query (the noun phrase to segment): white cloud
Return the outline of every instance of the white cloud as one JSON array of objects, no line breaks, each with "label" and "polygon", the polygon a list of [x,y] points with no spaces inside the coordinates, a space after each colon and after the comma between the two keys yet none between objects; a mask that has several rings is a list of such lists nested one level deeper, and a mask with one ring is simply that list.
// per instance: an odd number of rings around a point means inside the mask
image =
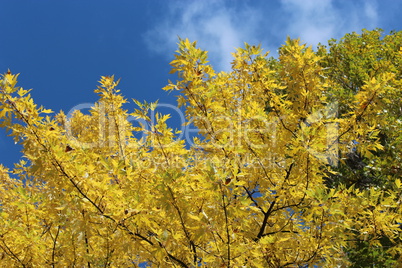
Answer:
[{"label": "white cloud", "polygon": [[231,54],[238,47],[242,47],[245,41],[250,43],[256,39],[254,30],[259,18],[259,13],[245,7],[241,10],[229,7],[224,2],[216,1],[200,1],[178,2],[170,2],[170,4],[167,16],[157,26],[146,33],[146,41],[150,48],[154,51],[169,55],[176,49],[177,37],[188,38],[192,41],[197,40],[199,47],[208,51],[210,60],[218,71],[223,70],[229,70],[232,59]]},{"label": "white cloud", "polygon": [[198,40],[198,46],[208,51],[210,60],[218,71],[223,70],[228,71],[232,60],[231,53],[238,47],[242,47],[244,43],[255,44],[262,43],[263,48],[276,51],[278,45],[283,44],[287,34],[292,38],[298,38],[314,47],[320,42],[324,44],[331,38],[340,38],[345,34],[354,31],[358,32],[363,28],[371,29],[378,26],[378,10],[376,0],[337,1],[333,0],[286,0],[261,2],[251,1],[216,1],[212,0],[198,1],[172,1],[167,2],[167,4],[164,17],[156,19],[156,24],[152,26],[145,35],[146,44],[153,51],[168,56],[170,60],[177,47],[178,35],[182,38],[188,38],[192,41]]},{"label": "white cloud", "polygon": [[365,1],[364,4],[364,12],[365,16],[375,24],[378,22],[378,18],[377,9],[378,11],[377,3],[374,1]]},{"label": "white cloud", "polygon": [[306,1],[290,0],[281,0],[284,10],[290,14],[290,19],[292,23],[287,25],[287,30],[292,37],[299,37],[305,42],[312,45],[316,45],[320,42],[325,44],[330,38],[339,38],[346,34],[354,31],[359,32],[363,27],[368,29],[376,27],[378,22],[377,5],[375,0],[371,1],[346,1],[324,0],[310,0]]},{"label": "white cloud", "polygon": [[304,41],[310,44],[316,44],[321,41],[326,40],[334,36],[336,24],[338,16],[330,0],[321,1],[307,0],[309,1],[283,0],[282,3],[284,10],[290,14],[289,22],[287,26],[288,34],[293,38],[299,37]]},{"label": "white cloud", "polygon": [[287,24],[286,29],[291,37],[299,37],[305,42],[315,46],[320,42],[325,44],[330,38],[341,38],[344,34],[355,31],[358,32],[363,28],[372,28],[377,26],[378,18],[375,0],[347,1],[321,0],[306,0],[302,1],[296,0],[281,0],[282,8],[290,15],[289,20],[292,23]]}]

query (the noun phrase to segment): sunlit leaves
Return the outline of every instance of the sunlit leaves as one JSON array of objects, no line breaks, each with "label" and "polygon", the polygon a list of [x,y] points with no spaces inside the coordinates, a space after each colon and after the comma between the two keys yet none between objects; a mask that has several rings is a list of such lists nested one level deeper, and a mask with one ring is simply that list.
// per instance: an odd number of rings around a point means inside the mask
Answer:
[{"label": "sunlit leaves", "polygon": [[[157,112],[158,102],[141,102],[134,99],[129,111],[123,108],[131,105],[121,94],[113,76],[102,76],[96,91],[100,100],[86,113],[77,110],[67,116],[61,112],[52,117],[52,111],[36,105],[26,89],[16,88],[16,76],[8,72],[1,77],[1,123],[23,146],[24,159],[11,171],[1,168],[0,249],[4,263],[10,266],[79,266],[126,267],[145,262],[156,267],[243,267],[292,267],[309,265],[334,266],[348,263],[345,249],[356,236],[378,247],[380,236],[384,234],[395,242],[399,240],[401,182],[395,179],[387,188],[373,187],[364,189],[342,185],[328,187],[328,176],[342,176],[336,168],[339,158],[350,151],[357,152],[374,162],[379,161],[376,156],[386,148],[381,139],[381,128],[385,127],[384,108],[389,110],[401,84],[394,68],[379,75],[364,78],[358,91],[339,99],[336,91],[344,86],[322,66],[329,60],[323,47],[317,52],[296,40],[288,39],[280,51],[279,59],[269,58],[261,47],[247,44],[233,53],[232,71],[216,73],[207,61],[207,53],[187,39],[179,39],[178,51],[171,65],[178,78],[176,82],[169,81],[164,90],[179,91],[178,103],[185,108],[186,125],[196,126],[199,135],[192,138],[169,127],[171,116]],[[397,255],[402,250],[396,242],[388,253]],[[389,133],[398,138],[396,124]],[[354,77],[363,74],[354,66]],[[398,171],[399,165],[391,167]]]}]

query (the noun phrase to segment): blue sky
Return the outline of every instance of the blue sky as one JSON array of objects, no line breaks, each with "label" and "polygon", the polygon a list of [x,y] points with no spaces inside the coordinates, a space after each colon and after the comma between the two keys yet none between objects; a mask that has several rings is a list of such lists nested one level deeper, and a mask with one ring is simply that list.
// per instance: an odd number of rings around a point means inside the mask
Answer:
[{"label": "blue sky", "polygon": [[[402,31],[402,21],[400,17],[402,9],[402,0],[303,0],[229,1],[113,0],[0,0],[0,73],[5,73],[8,68],[14,73],[20,73],[19,86],[33,89],[32,95],[36,103],[56,111],[63,110],[67,112],[80,104],[96,102],[97,96],[93,92],[101,75],[114,75],[121,80],[120,88],[126,98],[151,101],[159,99],[160,103],[175,104],[175,94],[169,94],[161,90],[173,76],[168,74],[170,68],[169,63],[173,58],[178,36],[192,40],[197,40],[200,47],[209,51],[210,60],[217,70],[229,70],[231,55],[235,47],[242,47],[243,43],[260,44],[275,57],[278,48],[288,36],[295,38],[299,37],[305,42],[314,46],[320,42],[326,44],[328,39],[341,37],[346,33],[365,29],[383,28],[387,34],[390,30]],[[4,131],[0,131],[0,162],[10,167],[18,160],[20,147],[14,144]],[[130,103],[127,109],[134,109],[134,104]]]}]

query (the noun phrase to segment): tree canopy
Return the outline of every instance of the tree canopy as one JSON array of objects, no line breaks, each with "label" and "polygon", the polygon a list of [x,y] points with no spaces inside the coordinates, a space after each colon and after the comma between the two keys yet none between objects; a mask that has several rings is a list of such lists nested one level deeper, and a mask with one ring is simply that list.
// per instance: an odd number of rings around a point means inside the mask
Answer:
[{"label": "tree canopy", "polygon": [[55,113],[36,104],[27,90],[17,86],[18,75],[9,71],[0,78],[0,122],[23,147],[23,158],[11,169],[0,166],[0,263],[4,266],[32,267],[37,266],[68,267],[137,267],[141,265],[156,267],[301,267],[349,265],[356,261],[356,252],[381,253],[388,265],[395,265],[401,257],[402,189],[401,177],[402,119],[401,100],[402,34],[397,31],[383,37],[381,30],[365,31],[360,34],[352,33],[337,41],[332,39],[327,46],[321,45],[315,50],[296,39],[288,39],[280,49],[278,58],[271,58],[260,46],[246,45],[233,52],[232,71],[216,73],[208,61],[207,53],[187,39],[180,39],[171,72],[177,74],[177,81],[169,81],[164,90],[177,92],[179,106],[185,110],[186,124],[195,126],[199,132],[193,137],[167,126],[170,116],[157,112],[158,103],[143,103],[133,99],[136,109],[126,110],[128,101],[121,94],[114,76],[102,76],[96,91],[100,99],[87,114],[77,110],[73,114]]}]

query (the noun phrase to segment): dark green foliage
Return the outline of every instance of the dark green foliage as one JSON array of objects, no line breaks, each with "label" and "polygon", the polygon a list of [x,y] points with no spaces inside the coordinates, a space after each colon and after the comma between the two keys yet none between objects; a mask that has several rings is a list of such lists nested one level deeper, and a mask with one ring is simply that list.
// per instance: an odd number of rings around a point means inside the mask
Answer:
[{"label": "dark green foliage", "polygon": [[[378,111],[376,115],[383,123],[377,125],[378,135],[383,148],[380,152],[373,153],[373,157],[369,159],[362,157],[359,151],[359,143],[351,141],[350,150],[346,152],[340,152],[341,160],[336,170],[338,174],[329,175],[327,179],[327,186],[332,188],[342,184],[348,187],[353,186],[362,189],[372,186],[386,188],[392,187],[394,179],[402,177],[402,93],[401,89],[402,67],[402,32],[392,32],[385,36],[380,28],[372,31],[363,30],[361,34],[355,33],[347,34],[338,41],[334,39],[329,41],[328,47],[320,45],[317,52],[323,58],[321,62],[325,75],[335,82],[330,88],[329,95],[339,106],[339,116],[341,117],[351,111],[353,95],[361,91],[367,80],[374,78],[379,79],[386,73],[394,73],[396,83],[388,85],[393,88],[399,88],[399,90],[389,90],[387,97],[395,101],[388,103],[384,103],[385,109]],[[392,242],[384,235],[381,239],[382,247],[372,247],[365,241],[359,241],[351,244],[347,251],[353,267],[396,267],[398,256],[392,256],[385,251]]]}]

